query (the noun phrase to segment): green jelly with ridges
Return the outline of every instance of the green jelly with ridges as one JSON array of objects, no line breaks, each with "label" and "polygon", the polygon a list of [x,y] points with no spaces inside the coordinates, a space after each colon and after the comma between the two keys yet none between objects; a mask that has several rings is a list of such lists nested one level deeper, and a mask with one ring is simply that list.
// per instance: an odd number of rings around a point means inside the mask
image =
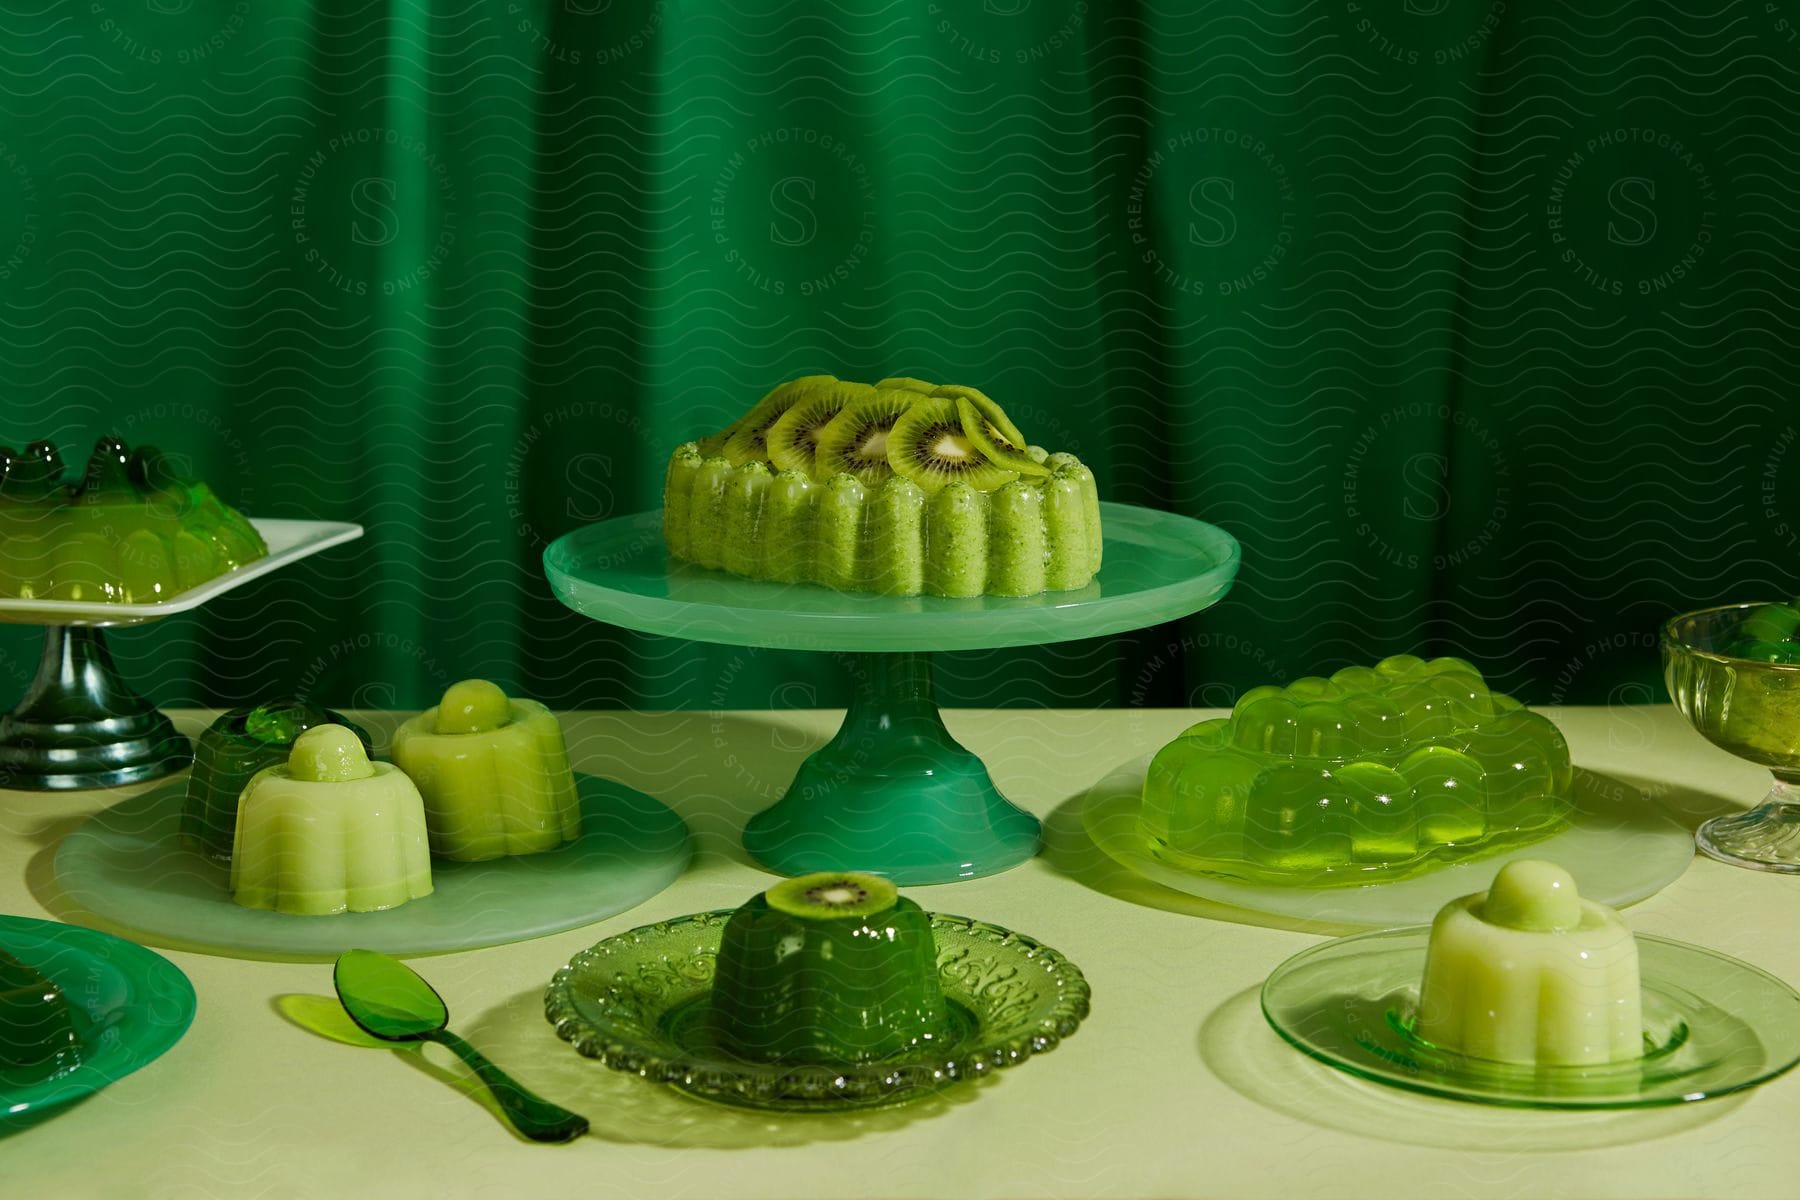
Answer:
[{"label": "green jelly with ridges", "polygon": [[1203,721],[1160,750],[1149,767],[1139,813],[1139,830],[1157,856],[1184,868],[1257,882],[1320,886],[1384,881],[1549,836],[1569,821],[1573,771],[1566,742],[1553,723],[1488,687],[1475,667],[1459,658],[1424,659],[1404,656],[1245,692],[1227,718]]},{"label": "green jelly with ridges", "polygon": [[[748,901],[731,916],[722,932],[708,1013],[709,1031],[721,1049],[745,1060],[782,1064],[854,1064],[876,1061],[946,1036],[954,1026],[939,980],[936,951],[928,914],[884,879],[852,872],[827,872],[795,877]],[[796,905],[782,896],[817,896],[817,903]]]},{"label": "green jelly with ridges", "polygon": [[339,713],[298,698],[286,698],[251,707],[238,707],[220,716],[199,738],[180,823],[180,836],[183,843],[220,863],[230,863],[240,796],[252,777],[265,768],[287,763],[294,740],[308,729],[325,724],[341,725],[355,732],[367,754],[374,753],[368,733]]}]

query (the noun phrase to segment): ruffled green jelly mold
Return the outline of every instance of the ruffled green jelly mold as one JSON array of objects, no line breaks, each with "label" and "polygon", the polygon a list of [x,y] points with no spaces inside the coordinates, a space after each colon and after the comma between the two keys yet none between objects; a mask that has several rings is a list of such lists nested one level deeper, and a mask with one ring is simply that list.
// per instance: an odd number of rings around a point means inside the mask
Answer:
[{"label": "ruffled green jelly mold", "polygon": [[1310,885],[1359,884],[1403,877],[1439,864],[1541,839],[1567,824],[1572,770],[1567,744],[1554,724],[1486,686],[1477,668],[1460,659],[1394,656],[1372,667],[1347,667],[1329,678],[1305,677],[1283,688],[1259,687],[1241,697],[1228,717],[1199,723],[1162,749],[1150,763],[1138,825],[1155,855],[1184,868],[1265,883]]},{"label": "ruffled green jelly mold", "polygon": [[827,872],[794,877],[751,899],[733,914],[722,933],[712,991],[704,1006],[705,1029],[720,1049],[748,1061],[789,1064],[866,1063],[953,1037],[958,1025],[941,989],[929,916],[884,878],[851,872]]},{"label": "ruffled green jelly mold", "polygon": [[296,737],[310,728],[327,724],[341,725],[355,732],[367,753],[374,753],[368,733],[337,712],[294,697],[231,710],[216,719],[198,740],[180,823],[182,841],[220,863],[230,862],[240,797],[251,778],[263,769],[286,763]]},{"label": "ruffled green jelly mold", "polygon": [[872,487],[845,473],[821,483],[795,470],[774,474],[760,461],[736,466],[723,457],[705,457],[694,443],[679,446],[669,462],[664,495],[664,538],[671,556],[746,577],[782,582],[812,582],[845,591],[960,597],[995,595],[1021,596],[1086,587],[1100,568],[1103,544],[1098,496],[1092,472],[1069,453],[1045,455],[1046,478],[1016,480],[987,493],[956,482],[929,496],[912,482],[896,476]]},{"label": "ruffled green jelly mold", "polygon": [[150,446],[131,451],[118,438],[100,438],[78,483],[63,483],[63,460],[52,442],[34,442],[18,453],[0,446],[0,597],[83,602],[154,604],[267,554],[267,546],[253,525],[235,510],[223,504],[205,483],[181,478],[165,456]]},{"label": "ruffled green jelly mold", "polygon": [[81,1063],[81,1045],[68,1000],[59,987],[35,968],[0,950],[0,1086],[25,1087],[67,1074]]}]

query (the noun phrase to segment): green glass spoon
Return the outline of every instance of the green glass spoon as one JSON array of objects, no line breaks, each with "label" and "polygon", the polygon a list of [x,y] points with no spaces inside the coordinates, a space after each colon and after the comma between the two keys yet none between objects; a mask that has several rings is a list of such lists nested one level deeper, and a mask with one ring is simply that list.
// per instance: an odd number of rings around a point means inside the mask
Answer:
[{"label": "green glass spoon", "polygon": [[334,985],[341,1003],[356,1025],[378,1039],[397,1042],[432,1041],[452,1049],[477,1075],[521,1134],[538,1142],[565,1142],[588,1132],[589,1121],[526,1090],[462,1039],[447,1030],[448,1012],[444,1001],[424,979],[398,960],[376,952],[354,949],[340,956],[334,968]]}]

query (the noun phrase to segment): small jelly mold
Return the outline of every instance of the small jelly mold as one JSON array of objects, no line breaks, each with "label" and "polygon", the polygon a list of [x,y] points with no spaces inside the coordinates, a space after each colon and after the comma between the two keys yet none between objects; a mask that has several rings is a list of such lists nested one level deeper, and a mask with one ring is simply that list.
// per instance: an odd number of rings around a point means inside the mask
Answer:
[{"label": "small jelly mold", "polygon": [[1394,656],[1371,667],[1348,667],[1328,678],[1304,677],[1284,687],[1259,687],[1242,695],[1229,716],[1196,724],[1155,755],[1146,778],[1138,825],[1154,854],[1177,866],[1259,882],[1320,886],[1396,879],[1441,863],[1548,836],[1568,822],[1572,768],[1566,742],[1552,723],[1486,686],[1477,668],[1460,659]]},{"label": "small jelly mold", "polygon": [[267,546],[253,525],[237,511],[223,504],[205,483],[182,479],[165,457],[151,446],[132,451],[118,438],[100,438],[77,484],[65,484],[62,456],[51,442],[34,442],[18,453],[0,446],[0,597],[133,604],[157,603],[267,554]]},{"label": "small jelly mold", "polygon": [[393,736],[391,759],[412,778],[423,797],[433,856],[459,861],[475,861],[553,850],[580,835],[580,802],[561,727],[555,715],[539,702],[510,696],[488,680],[472,679],[452,683],[436,706],[403,723]]},{"label": "small jelly mold", "polygon": [[694,442],[680,446],[669,461],[664,494],[664,535],[670,556],[746,577],[784,582],[814,582],[840,590],[964,597],[984,595],[1024,596],[1086,587],[1100,568],[1103,546],[1098,495],[1093,473],[1071,454],[1049,454],[1043,460],[1050,473],[1042,478],[1017,480],[987,492],[956,482],[930,494],[897,475],[871,487],[847,473],[821,483],[798,471],[773,472],[761,461],[735,466],[724,457],[706,457]]},{"label": "small jelly mold", "polygon": [[423,804],[413,783],[393,764],[371,762],[357,733],[344,726],[321,723],[294,738],[286,763],[259,771],[244,789],[239,808],[230,872],[233,899],[244,906],[302,915],[321,915],[389,909],[433,892]]},{"label": "small jelly mold", "polygon": [[369,735],[343,715],[297,698],[288,698],[230,710],[214,721],[199,737],[181,819],[181,840],[221,864],[230,862],[240,797],[252,777],[266,768],[286,762],[294,740],[308,729],[324,724],[335,724],[350,729],[359,739],[366,754],[373,754]]},{"label": "small jelly mold", "polygon": [[1570,873],[1553,863],[1526,859],[1508,863],[1499,870],[1489,891],[1456,899],[1442,909],[1432,925],[1414,1034],[1432,1046],[1489,1061],[1553,1067],[1587,1066],[1630,1061],[1643,1055],[1645,1045],[1637,943],[1616,911],[1581,898]]}]

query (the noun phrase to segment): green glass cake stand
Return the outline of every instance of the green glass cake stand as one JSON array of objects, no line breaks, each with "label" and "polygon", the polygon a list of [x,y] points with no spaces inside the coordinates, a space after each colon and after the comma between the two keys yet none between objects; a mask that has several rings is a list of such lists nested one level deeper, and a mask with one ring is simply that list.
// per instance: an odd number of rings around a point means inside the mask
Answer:
[{"label": "green glass cake stand", "polygon": [[105,627],[136,625],[193,610],[222,594],[285,565],[362,536],[362,526],[337,522],[252,518],[268,547],[267,555],[152,605],[0,597],[0,623],[45,626],[45,641],[34,680],[17,707],[0,717],[0,787],[38,792],[116,787],[160,778],[186,768],[193,761],[190,745],[153,703],[136,692],[118,672],[104,637]]},{"label": "green glass cake stand", "polygon": [[1240,546],[1222,529],[1191,518],[1129,505],[1103,503],[1104,561],[1099,575],[1083,589],[1021,597],[950,598],[839,592],[822,586],[750,580],[667,558],[658,511],[620,517],[579,529],[555,541],[545,552],[545,570],[558,599],[585,616],[636,631],[730,645],[850,653],[853,696],[842,726],[831,742],[808,758],[781,799],[747,823],[743,846],[761,864],[784,875],[845,868],[873,871],[904,885],[936,884],[993,874],[1033,857],[1039,845],[1039,821],[1000,794],[980,759],[950,738],[934,701],[929,653],[1035,645],[1109,635],[1169,621],[1207,608],[1226,594],[1237,572]]}]

